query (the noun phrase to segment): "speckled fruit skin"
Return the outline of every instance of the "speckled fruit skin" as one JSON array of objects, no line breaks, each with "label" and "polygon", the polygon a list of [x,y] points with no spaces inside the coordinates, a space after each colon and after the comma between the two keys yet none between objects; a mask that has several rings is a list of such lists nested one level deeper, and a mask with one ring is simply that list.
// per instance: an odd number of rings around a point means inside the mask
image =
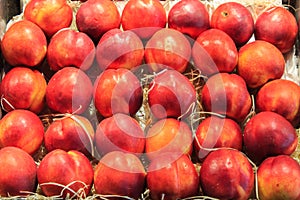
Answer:
[{"label": "speckled fruit skin", "polygon": [[98,65],[101,70],[123,68],[131,70],[139,66],[143,63],[144,55],[144,46],[140,38],[132,31],[122,31],[119,29],[112,29],[105,33],[101,38],[97,46],[96,53],[96,57]]},{"label": "speckled fruit skin", "polygon": [[127,196],[136,199],[138,199],[144,190],[146,178],[146,172],[143,165],[137,156],[131,154],[118,151],[114,151],[109,153],[102,157],[95,169],[94,178],[94,185],[96,194],[109,195],[116,195]]},{"label": "speckled fruit skin", "polygon": [[64,68],[56,72],[51,78],[48,83],[46,91],[46,100],[48,107],[52,110],[56,112],[63,113],[73,113],[80,114],[84,112],[90,104],[92,96],[93,86],[91,81],[87,75],[81,70],[77,68],[73,67],[64,67]]},{"label": "speckled fruit skin", "polygon": [[278,113],[284,117],[293,124],[294,128],[300,125],[300,86],[293,82],[289,80],[282,79],[278,79],[269,82],[264,85],[258,92],[256,96],[256,106],[259,111],[272,111]]},{"label": "speckled fruit skin", "polygon": [[76,23],[78,30],[85,33],[90,36],[95,43],[98,43],[102,35],[108,31],[115,28],[119,28],[121,20],[121,17],[117,7],[113,1],[107,0],[90,0],[83,3],[78,10],[76,14]]},{"label": "speckled fruit skin", "polygon": [[261,163],[264,159],[270,156],[274,156],[283,154],[288,155],[292,154],[295,150],[297,146],[298,140],[295,129],[290,122],[280,115],[276,113],[268,111],[264,111],[259,113],[252,117],[246,125],[244,129],[244,139],[245,151],[251,160],[257,163]]},{"label": "speckled fruit skin", "polygon": [[148,102],[152,113],[156,118],[160,119],[168,117],[172,117],[176,118],[181,117],[183,118],[188,116],[189,113],[191,113],[192,106],[196,101],[196,92],[194,87],[190,81],[184,75],[179,72],[175,70],[166,70],[155,77],[150,84],[149,88],[151,88],[148,93]]},{"label": "speckled fruit skin", "polygon": [[230,36],[223,31],[218,29],[210,29],[201,33],[197,38],[193,46],[192,51],[192,57],[194,61],[196,68],[201,71],[202,74],[208,76],[221,72],[225,72],[229,73],[233,71],[237,65],[238,61],[238,51],[236,47],[234,42]]},{"label": "speckled fruit skin", "polygon": [[44,59],[46,55],[47,49],[47,42],[46,37],[42,30],[38,26],[31,22],[27,20],[21,20],[11,25],[5,33],[1,41],[1,48],[2,54],[7,63],[13,66],[21,66],[34,67],[40,64]]},{"label": "speckled fruit skin", "polygon": [[254,173],[251,165],[247,158],[240,151],[231,149],[219,149],[210,153],[204,161],[201,167],[200,172],[200,184],[203,190],[204,194],[213,197],[223,199],[228,199],[247,200],[250,196],[254,187]]},{"label": "speckled fruit skin", "polygon": [[201,34],[204,31],[210,28],[209,18],[209,14],[207,9],[204,4],[200,1],[196,0],[181,0],[183,1],[178,1],[170,10],[168,14],[168,27],[179,31],[185,34],[194,39],[196,39],[200,33]]},{"label": "speckled fruit skin", "polygon": [[158,157],[151,162],[148,169],[147,179],[147,183],[150,190],[151,199],[156,200],[164,199],[168,200],[173,199],[182,199],[186,197],[197,196],[199,189],[199,176],[192,162],[187,155],[183,155],[176,159],[172,158],[172,155],[167,155],[165,156]]},{"label": "speckled fruit skin", "polygon": [[241,76],[234,74],[223,73],[219,73],[209,78],[205,84],[203,88],[201,93],[202,97],[202,103],[206,111],[208,111],[226,115],[229,118],[233,119],[238,122],[242,122],[250,111],[251,107],[251,98],[249,93],[245,82]]},{"label": "speckled fruit skin", "polygon": [[194,146],[197,153],[199,160],[203,160],[209,152],[209,151],[202,148],[207,148],[209,149],[223,147],[233,148],[242,151],[242,145],[243,139],[242,132],[241,128],[238,123],[231,119],[227,118],[222,118],[215,116],[210,116],[200,122],[200,123],[196,130],[194,141]]},{"label": "speckled fruit skin", "polygon": [[50,38],[58,31],[63,28],[66,28],[70,26],[72,22],[73,16],[72,9],[65,0],[30,0],[32,1],[28,2],[25,8],[24,13],[24,18],[38,25],[44,32],[48,38]]},{"label": "speckled fruit skin", "polygon": [[[37,174],[38,182],[44,195],[47,196],[57,196],[65,199],[67,195],[78,197],[83,197],[88,195],[91,189],[93,181],[93,169],[88,158],[84,156],[84,154],[74,150],[66,152],[66,151],[60,149],[56,149],[45,156],[40,163],[38,167]],[[52,183],[60,184],[64,186],[68,185],[71,190],[66,189],[62,191],[64,187],[55,185]],[[79,192],[76,194],[71,191]]]},{"label": "speckled fruit skin", "polygon": [[95,137],[95,144],[97,148],[99,154],[104,155],[112,151],[121,151],[135,154],[138,156],[144,152],[145,144],[145,139],[144,132],[140,125],[139,125],[138,121],[128,115],[126,115],[121,113],[117,113],[112,116],[104,119],[98,124]]},{"label": "speckled fruit skin", "polygon": [[60,119],[56,119],[48,126],[44,136],[44,143],[45,147],[48,152],[52,151],[56,149],[61,149],[66,151],[75,150],[79,151],[89,157],[92,153],[92,148],[94,148],[94,130],[90,121],[86,118],[82,116],[76,115],[71,115],[73,116],[65,117]]},{"label": "speckled fruit skin", "polygon": [[283,7],[275,6],[276,7],[271,7],[259,15],[256,21],[255,26],[255,39],[267,41],[271,43],[277,47],[282,53],[286,53],[290,51],[295,43],[297,38],[298,30],[298,25],[295,16],[287,9]]},{"label": "speckled fruit skin", "polygon": [[148,41],[145,47],[145,60],[148,65],[152,71],[157,72],[163,69],[169,68],[174,69],[182,73],[186,70],[188,64],[191,56],[191,46],[187,38],[180,32],[173,29],[165,28],[156,32]]},{"label": "speckled fruit skin", "polygon": [[140,81],[130,70],[121,68],[119,69],[108,69],[102,72],[97,78],[94,84],[94,103],[97,110],[101,115],[105,117],[109,117],[117,113],[121,113],[133,115],[138,111],[142,104],[143,97],[143,93]]},{"label": "speckled fruit skin", "polygon": [[167,17],[166,12],[163,6],[159,0],[129,0],[123,10],[121,17],[121,24],[124,30],[133,30],[141,39],[146,39],[150,37],[158,30],[162,28],[166,27]]},{"label": "speckled fruit skin", "polygon": [[239,57],[237,69],[237,73],[242,77],[243,77],[247,84],[248,88],[259,88],[267,82],[271,80],[281,78],[284,72],[285,64],[285,60],[282,54],[275,46],[268,42],[260,40],[257,40],[250,43],[248,43],[239,49]]},{"label": "speckled fruit skin", "polygon": [[300,197],[300,167],[299,163],[292,158],[288,156],[284,155],[280,155],[275,157],[270,157],[264,160],[259,167],[257,173],[259,198],[262,200],[283,200],[281,199],[298,200]]},{"label": "speckled fruit skin", "polygon": [[[47,84],[45,79],[43,75],[37,70],[32,70],[28,68],[22,67],[14,67],[5,75],[1,83],[1,92],[2,104],[3,108],[7,111],[11,111],[14,109],[27,109],[37,114],[41,112],[44,107],[45,103],[45,97]],[[9,102],[9,104],[6,103]]]},{"label": "speckled fruit skin", "polygon": [[89,69],[94,62],[95,52],[95,47],[93,42],[87,34],[70,29],[63,29],[58,32],[54,35],[52,37],[48,46],[47,53],[46,58],[47,56],[47,62],[49,66],[53,71],[57,71],[65,67],[75,67],[79,68],[84,71]]},{"label": "speckled fruit skin", "polygon": [[179,121],[175,119],[171,118],[163,119],[156,122],[151,126],[147,132],[146,139],[146,143],[145,152],[149,160],[153,160],[163,154],[172,152],[173,156],[178,157],[184,154],[191,155],[192,151],[193,136],[191,130],[187,124],[183,121]]},{"label": "speckled fruit skin", "polygon": [[211,18],[210,24],[211,28],[214,28],[222,30],[228,34],[234,41],[237,47],[239,47],[247,43],[253,34],[254,32],[254,20],[250,11],[243,5],[239,3],[235,2],[228,2],[220,5],[213,11]]},{"label": "speckled fruit skin", "polygon": [[5,147],[0,150],[0,174],[1,172],[0,181],[0,193],[1,197],[23,196],[27,196],[29,194],[26,192],[35,192],[37,184],[36,178],[37,168],[34,159],[27,153],[23,150],[16,147]]},{"label": "speckled fruit skin", "polygon": [[44,127],[42,122],[38,116],[34,113],[30,111],[21,109],[17,109],[12,111],[3,116],[0,122],[0,148],[8,146],[12,146],[17,147],[23,150],[29,154],[34,155],[39,149],[42,144],[44,135]]}]

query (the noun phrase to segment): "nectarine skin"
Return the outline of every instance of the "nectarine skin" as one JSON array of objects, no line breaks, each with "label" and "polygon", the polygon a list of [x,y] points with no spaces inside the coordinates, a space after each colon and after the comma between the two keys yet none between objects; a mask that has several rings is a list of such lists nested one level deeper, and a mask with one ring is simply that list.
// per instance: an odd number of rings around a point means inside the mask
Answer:
[{"label": "nectarine skin", "polygon": [[150,84],[149,88],[148,97],[148,102],[152,113],[156,118],[161,119],[168,117],[172,117],[176,118],[180,117],[183,118],[188,116],[191,112],[194,105],[196,101],[196,92],[194,87],[187,77],[175,70],[167,70],[158,74],[153,80]]},{"label": "nectarine skin", "polygon": [[117,113],[112,116],[104,119],[98,124],[95,137],[95,143],[99,154],[104,155],[112,151],[121,151],[131,153],[138,155],[142,154],[144,152],[145,144],[145,139],[144,132],[141,127],[137,120],[127,115],[121,113]]},{"label": "nectarine skin", "polygon": [[213,197],[223,199],[228,199],[247,200],[250,196],[254,187],[254,173],[251,165],[247,158],[240,151],[231,149],[219,149],[210,153],[204,161],[201,167],[200,172],[200,184],[203,190],[204,194]]},{"label": "nectarine skin", "polygon": [[121,68],[119,69],[108,69],[102,72],[97,78],[94,84],[94,103],[97,110],[101,115],[105,117],[109,117],[117,113],[121,113],[133,115],[138,111],[142,104],[143,97],[143,93],[140,81],[135,75],[134,73],[127,69]]},{"label": "nectarine skin", "polygon": [[66,151],[75,150],[79,151],[89,157],[92,152],[92,148],[94,148],[94,130],[89,120],[82,116],[74,115],[70,117],[64,117],[60,119],[57,119],[48,126],[44,136],[44,143],[45,147],[48,152],[52,151],[56,149],[61,149]]},{"label": "nectarine skin", "polygon": [[250,119],[245,126],[244,131],[244,139],[245,151],[251,160],[257,163],[261,162],[266,158],[270,156],[274,156],[283,154],[286,155],[290,155],[294,152],[296,148],[298,143],[298,139],[296,131],[290,122],[280,115],[274,112],[264,111],[257,114]]},{"label": "nectarine skin", "polygon": [[63,29],[58,32],[54,35],[52,37],[48,46],[47,55],[46,54],[48,66],[55,72],[64,67],[75,67],[79,68],[84,71],[88,70],[94,62],[95,52],[95,47],[93,42],[87,34],[70,29]]},{"label": "nectarine skin", "polygon": [[253,34],[254,32],[254,20],[250,11],[250,10],[243,5],[239,3],[235,2],[229,2],[219,5],[213,12],[211,18],[210,24],[211,28],[214,28],[222,30],[228,34],[234,41],[237,47],[239,47],[247,43]]},{"label": "nectarine skin", "polygon": [[21,20],[11,25],[5,33],[2,39],[1,44],[1,48],[2,54],[7,63],[13,66],[21,66],[34,67],[42,63],[46,55],[47,49],[47,42],[46,37],[42,30],[35,24],[27,20]]},{"label": "nectarine skin", "polygon": [[146,143],[145,152],[148,158],[152,160],[156,157],[158,157],[163,154],[173,152],[171,153],[178,157],[183,154],[190,155],[192,152],[193,145],[192,147],[193,138],[191,130],[188,125],[184,121],[180,121],[172,118],[165,118],[167,119],[162,119],[154,123],[149,129],[147,133],[146,139]]},{"label": "nectarine skin", "polygon": [[196,0],[181,0],[176,3],[170,10],[168,14],[168,27],[179,31],[189,36],[195,40],[198,36],[200,34],[204,31],[210,28],[209,20],[209,14],[207,9],[204,4],[200,1]]},{"label": "nectarine skin", "polygon": [[56,112],[63,113],[72,113],[80,114],[84,112],[90,104],[92,97],[93,86],[91,81],[89,77],[81,70],[77,68],[73,67],[64,67],[53,75],[49,81],[46,91],[46,100],[48,107],[52,110]]},{"label": "nectarine skin", "polygon": [[289,80],[282,79],[278,79],[269,82],[265,84],[262,88],[260,88],[256,96],[256,106],[259,111],[272,111],[278,113],[284,117],[293,124],[294,128],[300,125],[300,86],[293,82]]},{"label": "nectarine skin", "polygon": [[0,174],[1,172],[0,181],[0,197],[25,196],[29,194],[25,192],[35,192],[37,185],[36,177],[37,175],[37,167],[32,157],[27,153],[21,149],[16,147],[5,147],[0,150]]},{"label": "nectarine skin", "polygon": [[47,36],[49,38],[50,38],[58,31],[63,28],[66,28],[70,26],[72,22],[73,16],[73,12],[71,7],[67,3],[65,0],[32,0],[27,3],[25,8],[24,11],[24,18],[38,25],[44,32]]},{"label": "nectarine skin", "polygon": [[[67,195],[78,197],[76,198],[87,196],[91,190],[93,179],[93,174],[94,174],[92,166],[88,158],[84,156],[84,154],[74,150],[66,152],[66,151],[60,149],[56,149],[45,156],[40,163],[37,170],[37,174],[38,182],[43,192],[46,196],[52,196],[56,195],[65,199]],[[64,189],[64,186],[68,186],[70,189]],[[75,195],[73,191],[78,192]]]},{"label": "nectarine skin", "polygon": [[103,34],[110,30],[115,28],[119,28],[121,20],[121,17],[117,7],[113,1],[107,0],[90,0],[83,3],[82,4],[76,13],[76,23],[78,30],[85,33],[90,36],[95,43],[97,44]]},{"label": "nectarine skin", "polygon": [[102,70],[123,68],[131,70],[139,66],[143,63],[144,55],[144,47],[142,42],[140,38],[132,31],[122,31],[119,29],[112,29],[105,33],[101,38],[97,46],[96,51],[96,59],[100,69]]},{"label": "nectarine skin", "polygon": [[96,194],[109,195],[113,195],[128,196],[135,199],[138,199],[144,190],[146,178],[146,172],[143,165],[138,157],[130,153],[126,153],[118,151],[112,151],[101,158],[101,159],[95,169],[94,178],[94,185]]},{"label": "nectarine skin", "polygon": [[242,145],[243,139],[241,127],[234,120],[227,118],[223,118],[212,116],[205,119],[201,122],[197,128],[195,135],[194,142],[194,146],[197,153],[199,159],[201,160],[205,158],[210,151],[202,148],[209,148],[207,149],[223,147],[234,148],[241,151],[242,149]]},{"label": "nectarine skin", "polygon": [[32,70],[28,68],[22,67],[14,67],[5,75],[1,83],[2,103],[4,110],[8,111],[12,111],[14,109],[27,109],[37,114],[41,112],[45,105],[45,97],[47,84],[45,79],[43,75],[37,70]]},{"label": "nectarine skin", "polygon": [[2,148],[8,146],[12,146],[20,148],[27,152],[28,154],[33,155],[37,152],[42,144],[44,136],[44,127],[42,122],[38,116],[34,113],[30,111],[21,109],[17,109],[12,111],[11,111],[5,115],[0,121],[0,147]]},{"label": "nectarine skin", "polygon": [[207,111],[213,112],[226,115],[227,117],[235,120],[238,122],[242,122],[246,117],[250,111],[251,107],[251,98],[249,93],[245,82],[242,77],[236,74],[220,73],[209,78],[205,84],[202,90],[202,102],[205,109]]},{"label": "nectarine skin", "polygon": [[300,167],[299,163],[289,156],[284,155],[280,155],[275,157],[270,157],[264,160],[260,165],[257,172],[259,198],[262,200],[281,200],[283,199],[296,200],[300,199]]},{"label": "nectarine skin", "polygon": [[233,40],[228,34],[221,30],[217,29],[210,29],[201,33],[197,38],[193,46],[192,51],[192,57],[194,61],[196,68],[204,75],[210,76],[217,73],[221,72],[225,72],[229,73],[233,71],[237,65],[238,61],[238,51]]},{"label": "nectarine skin", "polygon": [[199,176],[192,162],[187,155],[183,155],[176,158],[177,159],[172,158],[172,154],[158,157],[151,161],[149,165],[147,177],[147,183],[150,190],[150,195],[152,200],[157,200],[166,199],[164,200],[181,199],[186,197],[197,196],[199,189]]},{"label": "nectarine skin", "polygon": [[246,81],[248,88],[259,88],[267,82],[271,80],[281,78],[284,72],[285,66],[285,60],[281,52],[275,46],[268,42],[260,40],[257,40],[246,44],[239,49],[239,56],[237,68],[237,73]]},{"label": "nectarine skin", "polygon": [[174,69],[182,73],[186,70],[188,64],[191,56],[191,46],[187,38],[180,32],[173,29],[165,28],[157,31],[147,42],[145,49],[145,60],[148,65],[152,71],[157,72],[163,69],[169,68]]},{"label": "nectarine skin", "polygon": [[283,7],[278,6],[274,6],[269,8],[259,15],[256,21],[255,26],[255,39],[259,40],[263,40],[271,43],[277,47],[282,53],[286,53],[290,51],[295,43],[298,33],[298,25],[295,16],[287,9]]},{"label": "nectarine skin", "polygon": [[159,0],[131,0],[126,3],[121,16],[121,25],[124,30],[133,30],[137,35],[143,39],[146,39],[150,37],[158,30],[166,27],[167,17],[166,12],[163,6]]}]

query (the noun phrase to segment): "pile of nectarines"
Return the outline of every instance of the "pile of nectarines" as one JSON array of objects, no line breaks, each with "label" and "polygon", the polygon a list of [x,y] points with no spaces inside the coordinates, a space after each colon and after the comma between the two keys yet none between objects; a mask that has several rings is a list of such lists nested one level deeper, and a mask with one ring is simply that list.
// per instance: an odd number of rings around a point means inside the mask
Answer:
[{"label": "pile of nectarines", "polygon": [[191,0],[166,1],[146,0],[113,1],[109,0],[30,0],[25,6],[20,18],[9,25],[1,39],[2,71],[3,75],[0,88],[0,103],[3,115],[0,121],[0,197],[38,195],[38,198],[49,197],[68,199],[184,199],[225,199],[246,200],[252,198],[263,200],[300,200],[300,171],[299,158],[293,156],[297,150],[300,125],[300,89],[299,82],[282,78],[286,71],[288,55],[295,53],[299,25],[294,15],[282,5],[269,5],[254,14],[255,6],[234,2],[228,2],[216,5],[209,1]]}]

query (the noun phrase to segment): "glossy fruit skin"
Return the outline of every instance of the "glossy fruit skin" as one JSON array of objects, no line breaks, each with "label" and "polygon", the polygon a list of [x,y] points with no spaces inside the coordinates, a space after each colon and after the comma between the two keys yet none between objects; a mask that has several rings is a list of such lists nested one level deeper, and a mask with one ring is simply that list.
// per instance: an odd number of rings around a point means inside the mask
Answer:
[{"label": "glossy fruit skin", "polygon": [[65,67],[75,67],[79,68],[84,71],[89,69],[93,63],[95,55],[95,47],[93,42],[87,34],[70,29],[63,29],[58,32],[54,35],[52,37],[48,46],[47,53],[47,62],[49,66],[53,71],[57,71]]},{"label": "glossy fruit skin", "polygon": [[194,39],[196,39],[200,33],[201,34],[204,31],[210,28],[209,20],[209,15],[208,11],[205,6],[201,1],[193,0],[181,0],[183,1],[178,1],[170,10],[168,14],[168,27],[179,31],[185,34]]},{"label": "glossy fruit skin", "polygon": [[171,118],[165,118],[167,119],[162,119],[156,122],[148,129],[146,137],[146,141],[145,152],[149,160],[152,160],[162,155],[171,153],[176,160],[179,157],[184,154],[191,155],[193,147],[192,142],[193,144],[193,136],[190,127],[183,121],[179,121],[175,119]]},{"label": "glossy fruit skin", "polygon": [[44,136],[44,143],[45,147],[48,152],[52,151],[56,149],[61,149],[67,151],[76,150],[84,154],[88,157],[92,155],[92,148],[94,148],[94,130],[92,125],[90,121],[86,118],[82,116],[76,115],[71,115],[73,116],[65,117],[60,119],[56,119],[48,126]]},{"label": "glossy fruit skin", "polygon": [[5,33],[1,41],[1,48],[2,54],[5,60],[9,65],[16,66],[36,67],[38,65],[43,61],[46,55],[47,49],[47,42],[46,37],[42,30],[38,26],[31,22],[27,20],[21,20],[11,25]]},{"label": "glossy fruit skin", "polygon": [[176,159],[172,158],[172,155],[168,155],[155,158],[150,164],[148,170],[147,178],[147,182],[150,192],[151,199],[155,200],[159,200],[163,198],[167,200],[172,199],[181,199],[187,197],[195,196],[198,194],[199,186],[199,176],[192,162],[187,155],[183,155]]},{"label": "glossy fruit skin", "polygon": [[203,75],[210,76],[217,73],[221,72],[225,72],[229,73],[233,71],[237,65],[238,61],[238,51],[236,47],[234,42],[229,35],[222,31],[218,29],[210,29],[201,33],[197,38],[193,46],[192,51],[192,57],[194,61],[196,68],[200,70]]},{"label": "glossy fruit skin", "polygon": [[[45,96],[47,84],[45,79],[42,73],[37,70],[32,70],[28,68],[22,67],[13,67],[10,71],[6,73],[1,83],[1,91],[2,105],[4,109],[9,112],[15,109],[27,109],[37,114],[41,112],[45,105]],[[9,101],[9,104],[5,103]]]},{"label": "glossy fruit skin", "polygon": [[101,38],[97,46],[96,52],[96,56],[97,62],[101,70],[112,69],[124,68],[130,70],[140,66],[143,62],[144,56],[144,48],[143,44],[141,40],[134,32],[129,30],[127,31],[122,31],[119,29],[112,29],[105,33]]},{"label": "glossy fruit skin", "polygon": [[156,118],[161,119],[168,117],[178,118],[179,117],[187,117],[191,111],[192,107],[196,100],[196,93],[195,89],[190,81],[182,74],[175,70],[167,70],[159,74],[158,74],[150,84],[149,88],[151,88],[148,93],[148,102],[152,113]]},{"label": "glossy fruit skin", "polygon": [[186,70],[188,64],[191,56],[191,46],[187,38],[179,31],[167,28],[163,28],[165,29],[158,30],[148,41],[145,47],[145,60],[148,65],[152,71],[157,72],[164,69],[168,68],[170,69],[174,69],[182,73]]},{"label": "glossy fruit skin", "polygon": [[135,32],[140,38],[145,39],[150,37],[158,30],[162,28],[166,27],[167,17],[166,12],[163,6],[159,0],[129,0],[123,10],[121,18],[121,24],[124,30],[131,30]]},{"label": "glossy fruit skin", "polygon": [[256,163],[260,163],[266,158],[270,156],[283,155],[291,155],[295,150],[297,146],[298,140],[295,129],[290,122],[280,115],[276,113],[268,111],[264,111],[259,113],[252,117],[246,125],[244,129],[244,139],[245,151],[249,158]]},{"label": "glossy fruit skin", "polygon": [[143,97],[143,93],[140,81],[130,70],[121,68],[119,69],[108,69],[101,73],[97,78],[94,84],[94,100],[95,106],[98,112],[104,117],[109,117],[117,113],[121,113],[133,115],[138,111],[142,104]]},{"label": "glossy fruit skin", "polygon": [[121,17],[117,7],[112,1],[108,0],[89,0],[82,4],[76,13],[76,24],[79,31],[85,33],[97,44],[103,34],[112,29],[120,27]]},{"label": "glossy fruit skin", "polygon": [[289,80],[282,79],[279,79],[268,82],[264,86],[260,88],[256,96],[256,106],[258,111],[272,111],[278,113],[284,117],[293,124],[294,128],[300,125],[300,86],[293,82]]},{"label": "glossy fruit skin", "polygon": [[95,169],[94,178],[94,184],[95,190],[97,194],[108,195],[115,195],[128,196],[135,199],[138,199],[144,190],[145,183],[146,179],[146,172],[143,165],[137,156],[131,154],[118,151],[114,151],[109,153],[102,157]]},{"label": "glossy fruit skin", "polygon": [[110,152],[115,151],[121,151],[135,154],[139,156],[144,152],[145,144],[145,139],[144,132],[141,127],[137,120],[127,115],[121,113],[117,113],[112,116],[104,119],[98,124],[95,137],[95,143],[99,154],[104,155]]},{"label": "glossy fruit skin", "polygon": [[[58,31],[71,25],[73,17],[72,9],[67,3],[65,0],[33,0],[27,3],[24,12],[24,18],[38,25],[44,32],[48,38],[50,38]],[[55,12],[55,17],[53,17],[53,16]]]},{"label": "glossy fruit skin", "polygon": [[254,175],[252,167],[250,163],[246,157],[240,151],[231,149],[219,149],[210,153],[204,161],[201,167],[200,172],[200,184],[202,188],[205,195],[217,198],[224,199],[231,199],[246,200],[249,198],[254,187]]},{"label": "glossy fruit skin", "polygon": [[225,32],[233,39],[235,43],[238,47],[242,46],[248,42],[254,32],[254,20],[250,11],[243,5],[239,3],[235,2],[229,2],[219,5],[213,12],[211,18],[210,24],[211,28],[219,29]]},{"label": "glossy fruit skin", "polygon": [[56,112],[63,113],[73,113],[80,114],[84,112],[90,104],[92,96],[93,86],[91,81],[89,77],[81,70],[77,68],[73,67],[64,67],[64,68],[56,72],[51,78],[48,83],[46,94],[46,100],[48,107],[52,110]]},{"label": "glossy fruit skin", "polygon": [[238,123],[231,119],[227,118],[222,118],[215,116],[210,116],[200,122],[200,123],[196,130],[194,141],[194,149],[196,150],[198,158],[201,160],[205,159],[205,158],[210,151],[202,148],[208,148],[208,149],[224,147],[233,148],[241,151],[242,147],[243,137],[241,128]]},{"label": "glossy fruit skin", "polygon": [[278,200],[285,199],[296,200],[300,198],[300,167],[299,163],[289,156],[283,155],[278,155],[280,156],[270,157],[264,160],[260,165],[257,172],[258,184],[258,188],[259,196],[261,200]]},{"label": "glossy fruit skin", "polygon": [[3,116],[3,117],[0,121],[0,147],[2,148],[8,146],[12,146],[17,147],[23,150],[29,154],[34,155],[39,149],[42,144],[44,135],[44,127],[42,122],[38,116],[34,113],[30,111],[21,109],[17,109],[10,112]]},{"label": "glossy fruit skin", "polygon": [[[89,160],[83,154],[79,152],[74,150],[66,152],[66,151],[60,149],[56,149],[45,156],[40,163],[38,168],[37,173],[38,182],[44,195],[49,197],[56,195],[59,197],[64,198],[68,195],[78,197],[82,197],[86,195],[90,192],[92,185],[94,172]],[[66,189],[63,191],[63,186],[58,186],[52,183],[60,184],[64,186],[69,186],[70,190]],[[78,192],[75,195],[73,191]]]},{"label": "glossy fruit skin", "polygon": [[237,69],[237,73],[242,77],[243,77],[247,84],[248,88],[259,88],[267,82],[271,80],[281,78],[284,72],[285,64],[285,60],[282,54],[275,46],[268,42],[260,40],[257,40],[250,43],[248,43],[239,49],[239,57]]},{"label": "glossy fruit skin", "polygon": [[206,111],[213,112],[225,115],[229,118],[233,119],[238,122],[242,122],[246,117],[250,111],[251,107],[251,98],[249,93],[245,82],[241,76],[234,74],[223,73],[219,73],[209,78],[205,84],[203,88],[201,93],[202,97],[201,101]]},{"label": "glossy fruit skin", "polygon": [[274,6],[276,7],[271,7],[259,15],[256,21],[255,26],[255,39],[259,40],[263,40],[271,43],[277,47],[282,53],[287,53],[292,49],[294,44],[295,44],[298,32],[298,25],[295,16],[289,11],[285,7]]},{"label": "glossy fruit skin", "polygon": [[0,174],[1,172],[0,181],[0,193],[1,197],[23,196],[27,196],[29,194],[26,192],[35,192],[37,184],[36,178],[37,174],[37,168],[35,162],[31,156],[27,153],[21,149],[16,147],[5,147],[0,150]]}]

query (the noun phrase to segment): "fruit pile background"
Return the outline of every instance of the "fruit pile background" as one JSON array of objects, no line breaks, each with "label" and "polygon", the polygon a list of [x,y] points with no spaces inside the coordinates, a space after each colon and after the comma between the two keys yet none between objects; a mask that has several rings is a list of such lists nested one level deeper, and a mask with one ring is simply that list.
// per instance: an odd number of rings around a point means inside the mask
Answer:
[{"label": "fruit pile background", "polygon": [[[291,80],[299,85],[300,83],[300,71],[299,67],[300,63],[298,56],[298,40],[293,49],[289,54],[285,55],[286,63],[285,72],[283,76],[283,79]],[[242,0],[240,1],[249,8],[252,12],[256,16],[265,9],[270,6],[277,5],[282,5],[282,1],[276,0],[272,1],[262,0],[256,1],[250,0],[246,1]],[[151,123],[151,118],[149,112],[149,108],[146,101],[144,102],[140,110],[136,113],[136,118],[143,128]],[[201,90],[204,84],[204,83],[199,77],[199,72],[191,67],[191,71],[184,73],[190,80],[198,90]],[[210,13],[219,5],[225,2],[225,0],[212,0],[214,1],[202,1],[207,7]],[[53,119],[53,117],[47,113],[44,115],[40,115],[46,129],[49,126]],[[67,1],[72,6],[74,14],[74,19],[75,21],[75,14],[79,8],[82,3],[78,1]],[[161,2],[166,10],[168,12],[171,8],[177,1],[167,0]],[[41,159],[45,156],[45,150],[43,146],[39,151],[35,158],[38,163]],[[300,164],[300,144],[298,147],[292,155],[293,159],[294,157]],[[15,16],[12,20],[8,22],[7,27],[8,29],[11,24],[22,19],[23,13],[19,15]],[[121,13],[127,1],[115,1],[116,4],[120,12]],[[40,198],[44,198],[41,194],[40,188],[39,187],[36,194],[32,194],[32,199]],[[95,117],[95,110],[91,105],[89,108],[90,116]],[[149,199],[149,189],[141,195],[142,198]],[[25,7],[28,1],[29,0],[22,0],[21,3],[21,7]],[[46,71],[44,73],[45,76],[52,76],[52,72]],[[99,119],[97,118],[90,121],[95,125],[97,124]],[[147,77],[142,81],[146,81],[143,83],[148,83],[151,78],[150,76],[148,81]],[[73,20],[71,27],[76,29],[76,25]],[[215,199],[209,197],[197,198],[200,199]],[[300,129],[297,130],[298,137],[300,137]],[[91,192],[94,193],[94,187]],[[3,72],[3,76],[6,74]],[[148,90],[150,88],[144,88]],[[92,197],[86,197],[89,198],[94,198]],[[231,0],[226,0],[228,2]],[[300,139],[298,142],[300,143]]]}]

